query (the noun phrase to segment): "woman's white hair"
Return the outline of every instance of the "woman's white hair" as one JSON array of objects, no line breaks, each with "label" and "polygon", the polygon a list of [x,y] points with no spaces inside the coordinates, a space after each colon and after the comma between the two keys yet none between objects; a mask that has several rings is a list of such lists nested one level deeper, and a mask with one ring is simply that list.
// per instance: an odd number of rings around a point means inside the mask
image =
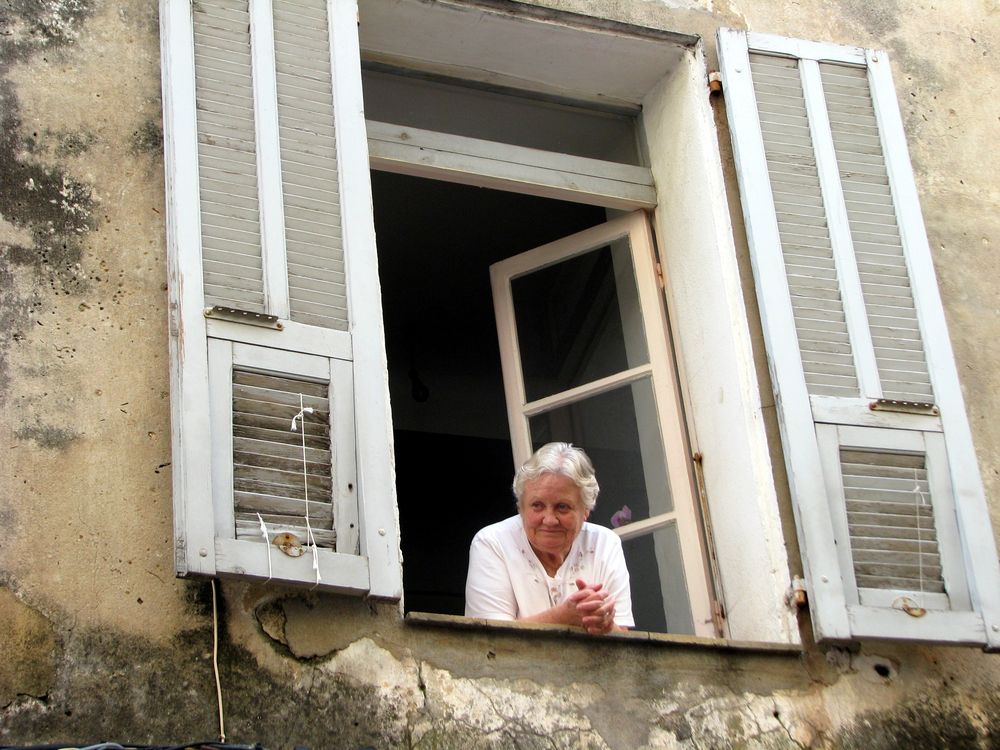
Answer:
[{"label": "woman's white hair", "polygon": [[555,474],[567,477],[579,488],[581,499],[587,511],[592,511],[596,504],[599,488],[592,462],[585,452],[569,443],[559,442],[552,442],[541,447],[519,468],[515,475],[512,487],[519,507],[523,495],[525,483],[538,478],[545,474]]}]

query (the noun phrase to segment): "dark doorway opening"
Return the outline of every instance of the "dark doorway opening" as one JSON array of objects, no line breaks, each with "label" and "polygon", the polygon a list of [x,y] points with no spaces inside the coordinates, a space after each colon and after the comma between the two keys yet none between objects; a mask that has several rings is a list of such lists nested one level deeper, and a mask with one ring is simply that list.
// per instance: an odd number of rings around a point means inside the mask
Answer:
[{"label": "dark doorway opening", "polygon": [[477,529],[514,513],[510,487],[513,465],[488,267],[497,261],[608,220],[604,208],[377,171],[372,178],[396,459],[396,482],[400,519],[406,610],[462,615],[469,544]]}]

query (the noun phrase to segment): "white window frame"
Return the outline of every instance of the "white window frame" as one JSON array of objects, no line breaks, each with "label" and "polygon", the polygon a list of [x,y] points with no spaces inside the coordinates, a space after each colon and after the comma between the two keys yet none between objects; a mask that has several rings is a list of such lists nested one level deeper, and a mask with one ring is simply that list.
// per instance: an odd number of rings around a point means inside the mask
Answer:
[{"label": "white window frame", "polygon": [[[652,219],[665,281],[664,297],[672,332],[691,450],[700,460],[708,524],[715,542],[711,552],[718,575],[712,581],[722,608],[718,614],[723,636],[733,640],[797,645],[801,642],[796,612],[786,601],[792,584],[753,353],[713,111],[706,92],[707,66],[701,41],[674,35],[673,44],[683,45],[684,52],[668,51],[659,57],[676,56],[676,66],[642,97],[639,125],[647,144],[656,205]],[[609,195],[623,196],[603,183],[590,200],[583,191],[563,191],[558,188],[578,166],[546,172],[552,161],[524,162],[524,155],[535,150],[446,136],[457,145],[433,148],[424,160],[419,149],[400,149],[398,142],[378,126],[369,144],[378,169],[475,185],[496,177],[496,149],[518,153],[504,169],[515,170],[500,187],[605,206]],[[362,39],[366,32],[366,6],[379,6],[376,18],[397,18],[395,10],[413,10],[379,0],[362,0]],[[635,30],[628,28],[609,34],[606,28],[581,30],[587,19],[569,14],[566,28],[607,38],[619,32],[624,40]],[[460,78],[454,67],[462,60],[447,61],[447,45],[434,47],[435,61]],[[440,151],[450,156],[457,151],[463,154],[458,171],[437,157]],[[484,179],[476,175],[481,163],[469,155],[491,154]],[[511,11],[517,24],[528,22],[533,11],[528,8]],[[648,199],[623,201],[622,208],[648,208]],[[434,12],[446,13],[446,4],[437,5]],[[415,38],[409,34],[400,44],[408,44]],[[420,62],[411,48],[408,59]],[[380,38],[382,26],[369,35]],[[545,23],[559,23],[559,18],[546,18]],[[491,9],[477,7],[477,12],[492,13]],[[577,158],[555,155],[578,163]]]},{"label": "white window frame", "polygon": [[[490,269],[515,466],[525,463],[533,452],[529,421],[531,417],[642,380],[649,380],[655,404],[655,415],[641,415],[655,419],[663,449],[663,457],[673,511],[658,513],[614,530],[623,539],[635,538],[669,526],[675,527],[679,538],[684,580],[695,636],[717,637],[706,559],[703,550],[691,456],[689,452],[679,394],[674,377],[676,370],[669,344],[670,339],[663,300],[657,281],[655,251],[651,231],[645,214],[635,212],[496,263]],[[527,403],[518,340],[512,289],[513,280],[545,267],[624,239],[627,244],[637,293],[640,323],[648,354],[647,362],[574,388]]]}]

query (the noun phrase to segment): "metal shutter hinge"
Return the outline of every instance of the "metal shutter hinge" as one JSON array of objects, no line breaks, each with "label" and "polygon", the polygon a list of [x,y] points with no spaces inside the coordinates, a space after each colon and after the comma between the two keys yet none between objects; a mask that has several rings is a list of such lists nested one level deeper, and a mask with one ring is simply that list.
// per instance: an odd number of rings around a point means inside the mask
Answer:
[{"label": "metal shutter hinge", "polygon": [[708,81],[709,90],[710,94],[717,94],[723,91],[721,73],[718,71],[709,72]]},{"label": "metal shutter hinge", "polygon": [[791,586],[785,596],[785,602],[787,606],[794,609],[798,609],[807,605],[808,601],[807,590],[805,581],[801,578],[797,576],[793,578]]}]

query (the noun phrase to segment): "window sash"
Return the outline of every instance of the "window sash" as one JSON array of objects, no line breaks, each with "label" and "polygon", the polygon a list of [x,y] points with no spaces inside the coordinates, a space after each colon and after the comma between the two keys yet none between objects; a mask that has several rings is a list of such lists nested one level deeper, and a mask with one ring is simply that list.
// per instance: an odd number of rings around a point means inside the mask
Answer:
[{"label": "window sash", "polygon": [[[682,416],[661,291],[658,285],[652,234],[644,213],[636,212],[491,265],[491,277],[515,465],[521,465],[533,453],[529,422],[531,417],[571,403],[576,403],[624,385],[647,379],[651,381],[657,427],[661,436],[673,510],[668,513],[659,513],[635,525],[634,529],[623,528],[623,538],[647,534],[669,525],[676,525],[681,543],[681,555],[695,635],[716,638],[708,580],[707,564],[702,546],[691,461],[684,432]],[[635,281],[642,329],[648,354],[648,364],[639,365],[592,382],[527,403],[513,303],[512,281],[531,272],[606,245],[622,238],[627,238]]]}]

